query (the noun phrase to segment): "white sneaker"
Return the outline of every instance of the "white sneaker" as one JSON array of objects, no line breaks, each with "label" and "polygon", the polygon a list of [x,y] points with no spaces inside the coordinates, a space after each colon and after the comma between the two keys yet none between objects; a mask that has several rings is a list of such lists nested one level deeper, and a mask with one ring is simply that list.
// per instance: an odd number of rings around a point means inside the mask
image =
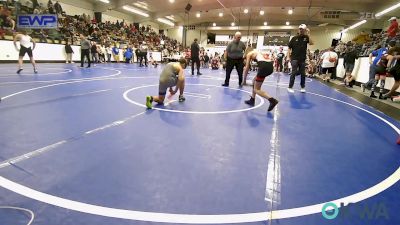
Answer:
[{"label": "white sneaker", "polygon": [[287,88],[287,91],[291,93],[294,93],[294,90],[291,88]]},{"label": "white sneaker", "polygon": [[302,93],[306,93],[306,92],[305,88],[301,88],[300,92]]}]

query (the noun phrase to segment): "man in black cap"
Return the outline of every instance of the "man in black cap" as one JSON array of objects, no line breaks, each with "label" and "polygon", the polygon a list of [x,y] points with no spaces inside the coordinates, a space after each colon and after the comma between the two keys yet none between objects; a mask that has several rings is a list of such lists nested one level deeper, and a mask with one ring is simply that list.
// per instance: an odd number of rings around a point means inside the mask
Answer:
[{"label": "man in black cap", "polygon": [[300,72],[301,78],[301,92],[304,93],[306,92],[305,87],[305,66],[306,56],[308,44],[313,45],[313,41],[311,40],[309,35],[310,31],[304,23],[299,26],[299,33],[290,40],[289,45],[289,50],[287,54],[287,58],[291,63],[292,69],[292,73],[290,79],[289,86],[287,90],[292,93],[294,92],[293,87],[295,78]]},{"label": "man in black cap", "polygon": [[197,75],[203,75],[200,72],[200,61],[199,56],[200,48],[197,42],[199,40],[196,38],[195,37],[194,41],[191,46],[191,58],[192,64],[191,62],[192,75],[194,75],[194,65],[196,62],[197,71]]}]

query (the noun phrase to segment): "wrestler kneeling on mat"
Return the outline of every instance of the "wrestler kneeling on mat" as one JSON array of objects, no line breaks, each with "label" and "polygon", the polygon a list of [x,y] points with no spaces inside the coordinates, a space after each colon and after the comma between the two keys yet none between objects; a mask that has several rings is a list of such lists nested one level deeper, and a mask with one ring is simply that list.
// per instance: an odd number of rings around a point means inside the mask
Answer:
[{"label": "wrestler kneeling on mat", "polygon": [[[160,76],[159,85],[159,96],[146,96],[146,107],[151,110],[153,101],[159,104],[163,104],[168,87],[171,95],[174,95],[179,89],[179,102],[185,101],[183,94],[185,83],[184,69],[185,69],[187,65],[187,61],[183,57],[177,62],[172,62],[167,64],[163,69]],[[175,86],[175,90],[171,87]]]},{"label": "wrestler kneeling on mat", "polygon": [[253,89],[251,98],[244,103],[253,106],[255,105],[255,96],[256,94],[268,100],[270,104],[268,110],[268,111],[272,111],[274,107],[278,104],[278,100],[268,95],[268,93],[260,89],[266,77],[273,73],[273,63],[272,52],[268,51],[269,52],[262,53],[256,50],[247,49],[245,54],[246,60],[245,70],[244,73],[246,78],[249,70],[250,66],[252,60],[257,60],[258,71],[257,75],[253,80]]}]

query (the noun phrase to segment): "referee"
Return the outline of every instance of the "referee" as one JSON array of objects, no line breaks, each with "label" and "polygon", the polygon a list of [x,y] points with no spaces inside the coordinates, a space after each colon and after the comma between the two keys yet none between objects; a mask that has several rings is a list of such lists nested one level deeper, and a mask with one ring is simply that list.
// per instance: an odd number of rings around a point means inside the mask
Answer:
[{"label": "referee", "polygon": [[81,34],[80,39],[81,37],[81,67],[85,66],[84,65],[84,59],[86,56],[88,63],[88,67],[86,68],[90,68],[91,63],[90,58],[90,50],[91,46],[90,42],[86,37],[85,35]]},{"label": "referee", "polygon": [[235,66],[238,73],[239,79],[239,86],[241,87],[242,85],[244,64],[243,59],[244,52],[246,48],[245,44],[241,41],[240,42],[241,37],[241,33],[240,32],[236,32],[233,41],[229,43],[226,49],[224,56],[227,60],[226,67],[226,77],[225,82],[221,85],[227,87],[228,87],[231,73]]},{"label": "referee", "polygon": [[289,93],[294,93],[293,87],[295,82],[295,78],[300,72],[301,78],[301,83],[300,81],[301,88],[301,92],[304,93],[306,92],[305,85],[305,75],[306,57],[308,44],[313,45],[314,44],[310,37],[310,31],[305,24],[300,24],[298,35],[294,36],[290,41],[288,46],[289,50],[287,54],[287,58],[291,63],[292,69],[292,73],[291,73],[289,85],[287,89]]},{"label": "referee", "polygon": [[196,38],[195,37],[194,41],[191,46],[191,59],[192,63],[191,64],[192,75],[194,75],[194,64],[196,64],[197,70],[197,75],[203,75],[200,72],[200,59],[199,57],[200,53],[200,48],[197,42],[198,42],[198,39]]}]

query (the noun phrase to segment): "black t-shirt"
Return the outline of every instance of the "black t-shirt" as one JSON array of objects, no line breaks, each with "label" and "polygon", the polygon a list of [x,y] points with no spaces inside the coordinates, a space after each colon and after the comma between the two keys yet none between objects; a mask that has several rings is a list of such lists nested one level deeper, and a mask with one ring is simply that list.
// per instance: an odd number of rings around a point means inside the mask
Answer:
[{"label": "black t-shirt", "polygon": [[199,58],[199,53],[200,49],[198,44],[195,42],[193,42],[191,46],[191,58],[195,59]]},{"label": "black t-shirt", "polygon": [[277,54],[277,60],[281,62],[285,56],[285,54],[281,52]]},{"label": "black t-shirt", "polygon": [[344,63],[353,64],[354,64],[356,59],[358,59],[358,54],[356,50],[351,50],[353,51],[350,51],[346,53],[345,52],[344,59]]},{"label": "black t-shirt", "polygon": [[290,41],[288,46],[291,50],[292,48],[291,59],[293,60],[297,60],[304,61],[306,60],[307,46],[308,42],[309,44],[309,36],[305,35],[295,35]]},{"label": "black t-shirt", "polygon": [[73,53],[73,49],[72,49],[71,45],[67,44],[66,43],[65,48],[66,53]]}]

